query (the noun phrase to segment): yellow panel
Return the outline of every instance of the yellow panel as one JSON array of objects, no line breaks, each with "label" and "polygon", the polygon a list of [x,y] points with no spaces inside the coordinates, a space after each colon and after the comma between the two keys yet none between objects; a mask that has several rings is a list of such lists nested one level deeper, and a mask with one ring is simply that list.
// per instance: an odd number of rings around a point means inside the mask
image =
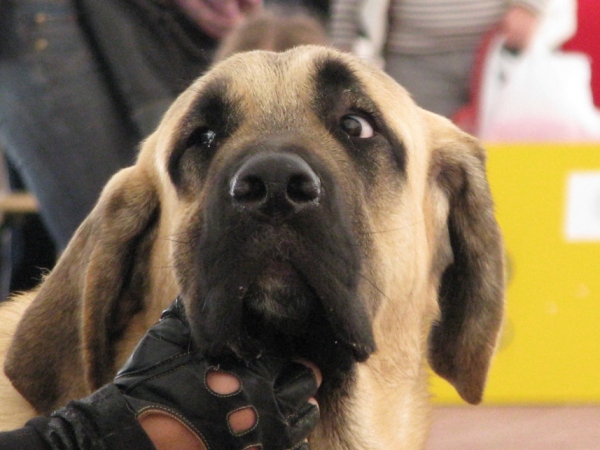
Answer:
[{"label": "yellow panel", "polygon": [[[510,270],[507,297],[507,319],[499,351],[493,363],[485,396],[485,403],[581,403],[600,402],[600,239],[583,242],[567,241],[564,230],[567,198],[567,182],[571,174],[579,172],[600,176],[600,144],[594,145],[488,145],[488,172],[499,222],[504,234]],[[453,403],[461,401],[450,385],[440,378],[432,376],[432,390],[438,403]],[[596,208],[593,214],[600,215],[600,191],[589,208]]]}]

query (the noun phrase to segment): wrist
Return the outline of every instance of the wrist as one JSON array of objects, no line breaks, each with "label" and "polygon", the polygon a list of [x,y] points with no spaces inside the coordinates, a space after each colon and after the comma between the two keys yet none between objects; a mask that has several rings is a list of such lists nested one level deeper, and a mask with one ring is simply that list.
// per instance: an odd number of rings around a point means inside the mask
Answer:
[{"label": "wrist", "polygon": [[82,399],[69,402],[66,406],[54,412],[51,417],[57,419],[53,428],[59,426],[67,431],[58,434],[73,438],[75,443],[71,446],[65,445],[65,448],[103,449],[108,448],[115,450],[136,448],[137,449],[155,449],[154,445],[138,422],[137,417],[118,388],[113,384],[108,384],[87,397]]}]

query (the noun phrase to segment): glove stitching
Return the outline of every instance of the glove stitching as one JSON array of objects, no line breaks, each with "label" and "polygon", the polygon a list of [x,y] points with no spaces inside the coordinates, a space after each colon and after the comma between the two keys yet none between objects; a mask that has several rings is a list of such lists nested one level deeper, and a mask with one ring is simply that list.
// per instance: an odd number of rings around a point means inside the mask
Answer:
[{"label": "glove stitching", "polygon": [[191,432],[195,434],[204,444],[206,446],[206,450],[210,450],[211,448],[209,444],[204,437],[200,431],[182,415],[177,411],[169,408],[162,405],[153,405],[142,408],[137,414],[138,421],[140,417],[146,414],[150,414],[154,411],[160,411],[171,417],[179,422]]},{"label": "glove stitching", "polygon": [[[259,414],[256,408],[252,405],[243,406],[238,408],[231,411],[227,414],[227,426],[231,435],[238,437],[244,436],[257,428],[259,424],[260,418]],[[229,419],[231,415],[236,412],[244,409],[248,409],[248,408],[252,409],[255,413],[256,416],[256,420],[252,427],[239,432],[235,432],[231,427]]]}]

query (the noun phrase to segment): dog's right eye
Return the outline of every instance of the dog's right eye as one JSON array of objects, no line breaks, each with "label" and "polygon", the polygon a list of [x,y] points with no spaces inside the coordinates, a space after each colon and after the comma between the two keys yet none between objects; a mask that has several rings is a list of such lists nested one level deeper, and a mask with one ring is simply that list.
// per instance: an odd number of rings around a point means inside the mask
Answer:
[{"label": "dog's right eye", "polygon": [[205,128],[199,128],[192,133],[187,140],[186,144],[186,148],[199,147],[209,149],[214,145],[216,145],[217,134],[212,130]]},{"label": "dog's right eye", "polygon": [[359,115],[355,114],[350,114],[342,117],[340,121],[340,128],[347,134],[351,137],[355,137],[363,139],[369,138],[373,137],[375,133],[373,128],[369,121],[363,117]]}]

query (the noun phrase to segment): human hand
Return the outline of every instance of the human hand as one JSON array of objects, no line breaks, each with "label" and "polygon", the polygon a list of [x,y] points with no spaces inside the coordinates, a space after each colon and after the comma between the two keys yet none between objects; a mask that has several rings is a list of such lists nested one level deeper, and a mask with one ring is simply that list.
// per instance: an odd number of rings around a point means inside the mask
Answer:
[{"label": "human hand", "polygon": [[502,21],[501,26],[501,32],[505,37],[505,47],[514,50],[520,51],[525,49],[530,43],[538,26],[539,20],[539,16],[534,12],[522,6],[515,5],[509,8]]},{"label": "human hand", "polygon": [[185,12],[197,25],[201,29],[213,38],[220,39],[226,36],[231,30],[245,19],[245,17],[259,11],[262,7],[262,0],[174,0],[175,4]]},{"label": "human hand", "polygon": [[319,411],[314,396],[320,383],[320,373],[313,365],[268,358],[262,358],[247,365],[237,360],[229,359],[217,363],[207,361],[203,356],[193,350],[189,329],[181,301],[177,300],[163,314],[161,321],[149,330],[114,381],[119,388],[158,450],[169,448],[202,450],[207,448],[240,449],[308,449],[307,437],[319,420]]}]

